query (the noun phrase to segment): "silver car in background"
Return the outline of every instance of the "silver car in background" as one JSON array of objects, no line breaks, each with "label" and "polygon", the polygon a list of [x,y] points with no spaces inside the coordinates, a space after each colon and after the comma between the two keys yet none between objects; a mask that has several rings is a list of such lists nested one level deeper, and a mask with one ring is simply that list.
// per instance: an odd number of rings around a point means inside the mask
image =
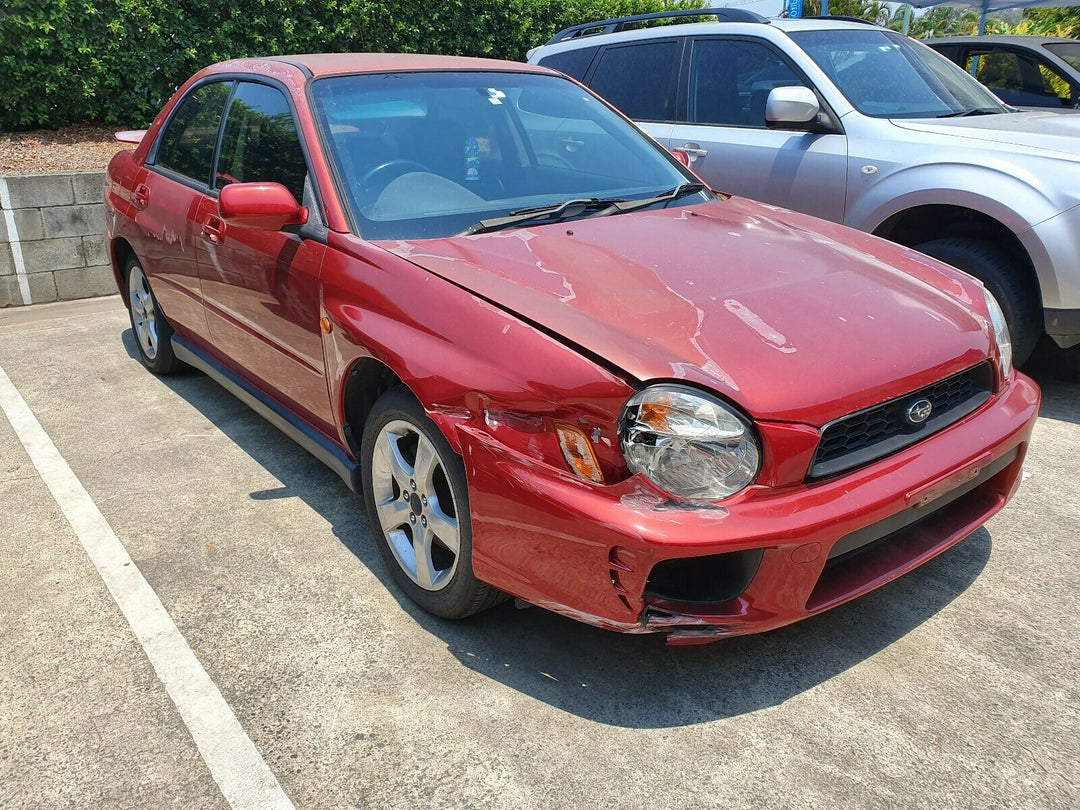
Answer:
[{"label": "silver car in background", "polygon": [[[956,65],[919,42],[874,25],[830,19],[766,19],[744,10],[713,10],[719,21],[622,30],[659,14],[605,21],[568,29],[528,54],[529,61],[561,70],[594,89],[665,146],[689,156],[693,170],[714,188],[839,222],[901,243],[947,262],[981,279],[1005,309],[1018,362],[1027,358],[1044,330],[1063,348],[1080,343],[1080,116],[1014,111]],[[562,148],[577,152],[590,149],[589,132],[566,132]],[[702,15],[698,12],[671,12],[667,16]]]},{"label": "silver car in background", "polygon": [[1061,111],[1074,111],[1080,108],[1080,40],[1026,35],[984,35],[927,39],[924,43],[948,58],[988,87],[1003,101],[1015,107],[1051,109]]}]

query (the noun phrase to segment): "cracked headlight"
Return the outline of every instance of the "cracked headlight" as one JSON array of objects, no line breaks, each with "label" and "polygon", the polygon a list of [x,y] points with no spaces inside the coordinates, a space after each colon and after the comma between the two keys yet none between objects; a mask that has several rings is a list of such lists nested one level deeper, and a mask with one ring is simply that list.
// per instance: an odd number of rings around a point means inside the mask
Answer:
[{"label": "cracked headlight", "polygon": [[754,433],[748,421],[728,405],[693,388],[670,384],[661,384],[647,388],[631,397],[624,408],[620,422],[621,447],[630,471],[644,475],[664,491],[683,499],[713,501],[728,497],[743,489],[753,481],[759,471],[760,453]]},{"label": "cracked headlight", "polygon": [[1007,378],[1013,367],[1012,361],[1013,357],[1010,332],[1002,309],[992,294],[984,287],[984,296],[1000,357],[1000,369],[1003,378]]}]

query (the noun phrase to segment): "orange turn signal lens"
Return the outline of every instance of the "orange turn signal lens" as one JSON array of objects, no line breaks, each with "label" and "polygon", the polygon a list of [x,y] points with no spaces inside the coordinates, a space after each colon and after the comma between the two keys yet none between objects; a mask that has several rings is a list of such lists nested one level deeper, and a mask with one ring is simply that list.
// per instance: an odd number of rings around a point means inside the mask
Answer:
[{"label": "orange turn signal lens", "polygon": [[556,425],[556,429],[563,455],[570,470],[580,477],[598,483],[603,483],[603,476],[591,445],[586,436],[579,430],[573,427],[562,425]]},{"label": "orange turn signal lens", "polygon": [[664,432],[668,431],[668,418],[672,409],[670,405],[666,403],[654,402],[649,403],[644,403],[640,406],[637,420],[642,424],[655,431]]}]

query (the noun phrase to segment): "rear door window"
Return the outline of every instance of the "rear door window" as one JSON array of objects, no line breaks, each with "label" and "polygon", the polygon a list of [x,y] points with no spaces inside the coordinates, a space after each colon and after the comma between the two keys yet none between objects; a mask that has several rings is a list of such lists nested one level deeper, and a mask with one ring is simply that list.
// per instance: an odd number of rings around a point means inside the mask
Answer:
[{"label": "rear door window", "polygon": [[224,108],[232,87],[232,82],[214,82],[200,87],[183,100],[166,126],[157,151],[155,164],[191,179],[204,186],[209,185],[212,161]]},{"label": "rear door window", "polygon": [[236,182],[277,182],[288,188],[298,201],[302,201],[307,167],[291,108],[284,94],[276,88],[257,83],[241,82],[230,104],[215,175],[215,188]]},{"label": "rear door window", "polygon": [[676,39],[616,47],[610,47],[604,50],[590,83],[591,88],[630,118],[641,121],[673,121],[675,116],[675,99],[676,81],[682,44]]}]

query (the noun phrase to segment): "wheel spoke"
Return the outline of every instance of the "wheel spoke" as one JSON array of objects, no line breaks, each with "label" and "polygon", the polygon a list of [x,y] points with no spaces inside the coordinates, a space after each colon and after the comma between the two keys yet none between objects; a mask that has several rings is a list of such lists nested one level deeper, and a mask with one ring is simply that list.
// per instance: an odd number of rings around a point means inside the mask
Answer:
[{"label": "wheel spoke", "polygon": [[459,553],[460,543],[460,534],[457,520],[445,514],[436,500],[432,498],[429,502],[429,508],[426,512],[428,523],[427,530],[437,536],[441,544],[456,555]]},{"label": "wheel spoke", "polygon": [[407,462],[402,453],[399,443],[403,437],[387,431],[383,434],[387,442],[389,453],[388,459],[390,464],[391,473],[404,491],[409,489],[409,481],[413,479],[414,473],[413,467]]},{"label": "wheel spoke", "polygon": [[417,582],[421,587],[430,590],[434,584],[438,575],[431,558],[431,550],[432,534],[430,529],[417,527],[413,544],[415,555],[415,571]]},{"label": "wheel spoke", "polygon": [[417,447],[413,475],[419,489],[425,492],[431,493],[433,489],[433,474],[438,464],[438,459],[434,448],[426,438],[420,435]]},{"label": "wheel spoke", "polygon": [[408,523],[408,517],[411,511],[407,502],[398,499],[394,499],[378,504],[376,507],[382,527],[386,532],[404,525]]}]

